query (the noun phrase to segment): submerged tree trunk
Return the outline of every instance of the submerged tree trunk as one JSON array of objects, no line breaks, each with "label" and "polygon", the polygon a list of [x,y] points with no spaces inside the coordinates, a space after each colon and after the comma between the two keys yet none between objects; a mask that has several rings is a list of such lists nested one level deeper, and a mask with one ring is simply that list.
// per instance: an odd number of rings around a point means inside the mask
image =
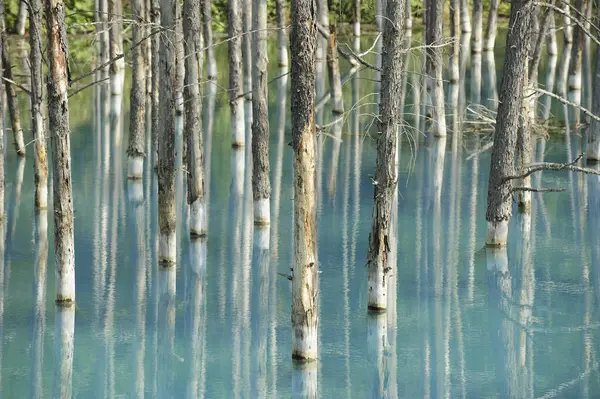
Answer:
[{"label": "submerged tree trunk", "polygon": [[[24,156],[26,151],[23,136],[23,132],[21,124],[20,110],[16,93],[15,86],[8,81],[4,81],[6,92],[6,98],[11,121],[11,125],[13,133],[15,150],[19,156]],[[12,66],[10,61],[8,44],[7,41],[7,35],[4,26],[4,22],[0,21],[2,25],[1,39],[2,41],[2,60],[4,67],[4,71],[3,75],[7,80],[14,81],[12,73]]]},{"label": "submerged tree trunk", "polygon": [[315,23],[317,16],[311,0],[298,0],[291,3],[291,17],[292,25],[290,38],[291,50],[291,79],[292,141],[294,152],[294,259],[292,275],[292,357],[299,360],[316,360],[318,352],[317,328],[318,324],[318,270],[316,248],[316,197],[315,174],[316,136],[314,117],[316,36],[317,32]]},{"label": "submerged tree trunk", "polygon": [[394,265],[389,263],[389,257],[390,245],[388,240],[391,236],[390,225],[392,214],[392,204],[397,181],[396,163],[397,137],[401,122],[400,117],[400,109],[402,84],[403,60],[401,55],[403,43],[404,0],[388,0],[387,9],[387,15],[383,37],[382,75],[379,129],[377,137],[377,148],[376,171],[374,189],[374,200],[371,231],[369,237],[369,248],[367,257],[368,279],[368,309],[375,311],[385,311],[388,305],[387,300],[387,286],[391,274],[395,274]]},{"label": "submerged tree trunk", "polygon": [[344,110],[342,87],[340,72],[338,53],[336,28],[335,24],[329,24],[330,32],[327,55],[327,61],[328,71],[333,113],[338,115],[343,114]]},{"label": "submerged tree trunk", "polygon": [[175,134],[174,103],[175,49],[174,47],[175,41],[175,0],[161,0],[161,27],[166,31],[161,34],[160,47],[159,74],[160,78],[159,89],[160,104],[159,109],[158,132],[160,136],[158,143],[158,214],[160,235],[159,239],[158,260],[162,263],[176,263],[176,214],[175,205],[176,201],[175,194]]},{"label": "submerged tree trunk", "polygon": [[[123,26],[123,13],[122,0],[108,0],[109,39],[110,59],[114,59],[123,53],[123,38],[122,34]],[[110,63],[111,87],[111,93],[114,95],[118,95],[122,94],[123,89],[125,61],[124,57]]]},{"label": "submerged tree trunk", "polygon": [[29,32],[30,48],[31,93],[31,126],[34,140],[34,170],[35,192],[34,204],[37,209],[46,209],[48,204],[48,168],[45,125],[43,109],[44,101],[42,47],[42,27],[43,5],[41,0],[29,0],[31,9],[30,14]]},{"label": "submerged tree trunk", "polygon": [[55,253],[56,275],[56,303],[66,306],[71,306],[75,300],[75,265],[74,242],[74,224],[71,167],[69,113],[68,106],[68,79],[70,75],[68,64],[68,46],[65,22],[65,7],[62,0],[46,0],[46,10],[49,70],[47,90],[48,94],[49,133],[51,140],[53,172],[54,239]]},{"label": "submerged tree trunk", "polygon": [[499,7],[500,0],[491,0],[489,10],[484,42],[483,46],[483,50],[488,51],[492,51],[494,50],[497,31],[498,7]]},{"label": "submerged tree trunk", "polygon": [[201,90],[202,68],[202,53],[201,0],[185,0],[183,12],[184,18],[183,22],[186,68],[184,93],[185,111],[185,127],[184,136],[187,141],[187,178],[188,204],[190,204],[190,235],[194,237],[201,237],[206,235],[207,229],[204,182],[204,165],[202,123],[202,94]]},{"label": "submerged tree trunk", "polygon": [[132,5],[133,17],[135,22],[132,28],[132,37],[134,46],[132,50],[133,67],[132,68],[132,81],[130,107],[130,124],[129,145],[127,150],[128,158],[128,179],[141,179],[143,175],[143,167],[145,155],[145,131],[146,109],[146,80],[145,49],[143,46],[137,44],[144,39],[146,30],[144,26],[145,4],[145,0],[133,0]]},{"label": "submerged tree trunk", "polygon": [[206,58],[207,78],[210,80],[216,79],[217,75],[217,68],[214,48],[213,37],[212,19],[211,0],[203,0],[203,5],[204,39],[204,44],[206,48]]},{"label": "submerged tree trunk", "polygon": [[267,76],[268,65],[267,54],[267,0],[253,0],[253,57],[254,61],[252,82],[253,86],[252,107],[253,120],[252,125],[252,146],[253,172],[252,181],[254,205],[254,224],[265,225],[270,224],[270,191],[269,136]]},{"label": "submerged tree trunk", "polygon": [[511,11],[509,25],[513,28],[508,31],[506,46],[506,52],[503,69],[504,73],[500,92],[491,162],[488,192],[488,203],[486,217],[488,224],[488,230],[486,240],[487,246],[503,246],[507,244],[508,225],[512,212],[512,202],[513,186],[511,181],[505,178],[514,174],[514,156],[521,113],[526,69],[531,30],[531,16],[534,10],[534,2],[530,0],[516,0],[511,5]]},{"label": "submerged tree trunk", "polygon": [[[285,0],[276,0],[276,15],[278,34],[278,63],[280,68],[287,67],[288,65],[288,42],[286,30],[287,23],[286,16],[286,4]],[[361,0],[354,0],[359,1]]]},{"label": "submerged tree trunk", "polygon": [[[446,137],[446,128],[444,102],[443,77],[443,50],[440,46],[442,39],[443,0],[429,0],[427,13],[426,44],[428,47],[426,51],[427,57],[427,72],[429,83],[428,87],[431,89],[433,125],[432,132],[435,137]],[[401,12],[404,13],[403,6]],[[396,19],[391,19],[397,23]],[[404,32],[399,32],[400,35]]]},{"label": "submerged tree trunk", "polygon": [[244,88],[242,56],[243,48],[241,6],[242,0],[229,0],[228,5],[228,20],[229,42],[228,52],[229,58],[229,91],[231,120],[232,146],[236,148],[245,146],[245,128],[244,105]]}]

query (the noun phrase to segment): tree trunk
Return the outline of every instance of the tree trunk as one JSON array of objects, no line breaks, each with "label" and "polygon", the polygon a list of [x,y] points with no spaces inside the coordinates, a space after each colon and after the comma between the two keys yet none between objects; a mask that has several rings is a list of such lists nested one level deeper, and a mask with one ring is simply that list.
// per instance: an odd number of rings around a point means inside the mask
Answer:
[{"label": "tree trunk", "polygon": [[[48,219],[47,210],[42,209],[35,211],[35,246],[34,283],[34,299],[33,322],[31,345],[31,359],[32,363],[31,372],[31,398],[39,398],[43,397],[43,383],[44,369],[43,365],[44,351],[45,346],[44,342],[46,326],[46,298],[48,247]],[[36,9],[34,4],[32,4],[32,10]]]},{"label": "tree trunk", "polygon": [[450,35],[453,41],[451,45],[451,49],[449,73],[449,80],[452,85],[458,83],[460,76],[459,59],[460,61],[460,22],[461,24],[460,15],[460,0],[450,0]]},{"label": "tree trunk", "polygon": [[361,0],[354,0],[353,3],[353,33],[355,37],[360,37],[361,33]]},{"label": "tree trunk", "polygon": [[243,51],[242,24],[241,10],[242,0],[229,0],[228,7],[228,14],[229,20],[228,29],[230,38],[228,50],[229,60],[229,93],[231,118],[232,146],[236,148],[245,146],[245,128],[244,105],[244,88],[242,56]]},{"label": "tree trunk", "polygon": [[488,16],[487,24],[485,33],[485,37],[483,50],[488,51],[492,51],[494,50],[497,31],[498,8],[499,6],[500,0],[491,0],[490,5]]},{"label": "tree trunk", "polygon": [[179,115],[183,114],[184,110],[184,97],[183,90],[184,92],[185,68],[185,61],[184,57],[185,49],[182,20],[183,20],[182,7],[181,2],[176,2],[176,9],[175,13],[176,23],[176,27],[175,31],[176,35],[175,49],[176,53],[175,58],[176,62],[175,81],[175,104],[176,114]]},{"label": "tree trunk", "polygon": [[25,32],[26,24],[27,20],[28,8],[27,2],[25,0],[21,0],[19,3],[19,7],[17,19],[15,28],[15,32],[17,35],[24,36]]},{"label": "tree trunk", "polygon": [[42,51],[42,29],[43,5],[41,0],[29,0],[31,7],[29,29],[30,51],[31,91],[31,125],[34,141],[34,171],[35,191],[34,204],[37,209],[46,209],[48,204],[48,166],[45,128],[43,107],[44,105],[43,70]]},{"label": "tree trunk", "polygon": [[[582,77],[582,65],[584,42],[584,33],[579,25],[575,25],[573,35],[573,44],[569,67],[568,89],[569,91],[568,96],[570,101],[578,105],[581,103]],[[578,15],[584,17],[587,5],[587,0],[577,0],[575,5]],[[575,123],[579,122],[579,108],[573,108]]]},{"label": "tree trunk", "polygon": [[[123,26],[123,13],[122,0],[108,0],[109,39],[110,59],[112,60],[123,53],[123,38],[122,34]],[[111,86],[111,93],[114,95],[119,95],[123,93],[124,74],[125,61],[124,57],[110,63]]]},{"label": "tree trunk", "polygon": [[253,56],[252,47],[252,0],[239,0],[243,6],[243,36],[242,59],[244,63],[244,92],[247,100],[252,100],[252,60]]},{"label": "tree trunk", "polygon": [[[524,92],[522,102],[522,109],[520,117],[520,124],[517,135],[517,142],[516,146],[517,152],[517,160],[518,170],[532,163],[531,127],[532,121],[530,115],[533,111],[530,109],[536,104],[531,102],[531,98],[534,98],[534,84],[527,75],[524,80]],[[518,194],[518,205],[519,211],[526,213],[530,213],[531,201],[531,192],[521,190]],[[531,177],[530,176],[518,180],[518,185],[522,187],[531,187]],[[529,67],[529,59],[525,59],[525,70],[531,70]],[[530,18],[532,19],[537,17],[534,13]]]},{"label": "tree trunk", "polygon": [[[160,52],[161,34],[153,34],[151,41],[152,52],[151,61],[151,80],[151,94],[150,98],[151,102],[151,124],[152,146],[154,152],[154,157],[155,163],[158,163],[158,143],[160,112],[160,56]],[[152,0],[152,5],[151,16],[155,29],[160,29],[161,13],[159,0]]]},{"label": "tree trunk", "polygon": [[[385,12],[385,4],[386,0],[375,0],[376,14],[376,23],[377,31],[382,32],[384,28],[383,25],[384,18]],[[327,4],[327,0],[319,0],[322,2],[326,4]]]},{"label": "tree trunk", "polygon": [[[593,118],[591,118],[588,134],[588,140],[586,154],[587,152],[587,161],[590,163],[595,163],[600,161],[600,122]],[[595,115],[600,115],[600,57],[596,56],[593,77],[593,84],[592,107],[591,112]],[[600,8],[598,8],[598,12],[596,21],[600,21]],[[600,45],[596,45],[596,53],[599,54],[600,49]]]},{"label": "tree trunk", "polygon": [[214,48],[213,35],[211,1],[209,0],[203,0],[203,10],[204,44],[206,48],[206,58],[207,78],[210,80],[216,79],[217,75],[217,68]]},{"label": "tree trunk", "polygon": [[268,67],[267,50],[267,5],[266,0],[254,0],[252,13],[253,17],[253,58],[254,62],[252,84],[253,82],[252,113],[253,117],[252,128],[252,146],[253,172],[252,181],[254,205],[254,224],[265,225],[270,224],[270,194],[271,190],[270,183],[269,144],[269,130],[267,88]]},{"label": "tree trunk", "polygon": [[379,127],[377,137],[376,181],[374,185],[374,200],[371,232],[369,236],[369,248],[367,257],[368,277],[368,309],[375,311],[385,311],[387,307],[387,286],[390,274],[395,274],[394,265],[389,264],[389,243],[393,196],[397,182],[395,162],[397,148],[397,135],[400,128],[400,110],[403,64],[402,51],[403,44],[404,0],[388,0],[387,15],[383,36],[382,77]]},{"label": "tree trunk", "polygon": [[344,110],[342,86],[340,72],[338,53],[336,28],[335,24],[330,24],[330,34],[328,44],[327,58],[328,72],[332,104],[332,111],[334,115],[339,115],[343,114]]},{"label": "tree trunk", "polygon": [[[96,31],[96,35],[98,39],[97,44],[98,59],[97,62],[98,65],[106,65],[109,59],[109,43],[108,20],[108,0],[95,0],[95,7],[96,11],[95,15]],[[103,77],[107,76],[108,66],[105,66],[100,69]]]},{"label": "tree trunk", "polygon": [[201,0],[187,0],[184,4],[183,16],[184,15],[183,25],[185,48],[186,69],[184,94],[185,108],[185,129],[184,136],[187,141],[187,176],[188,204],[190,204],[190,234],[194,237],[201,237],[206,235],[207,231],[204,180],[204,156],[202,126],[202,94],[201,90],[202,68],[202,49]]},{"label": "tree trunk", "polygon": [[[13,133],[15,150],[19,156],[24,156],[26,151],[23,136],[23,132],[21,124],[20,110],[16,93],[15,86],[7,81],[4,81],[7,103],[11,121],[11,125]],[[3,75],[7,80],[14,81],[12,73],[12,66],[10,61],[6,30],[4,28],[4,22],[1,22],[3,26],[1,39],[3,43],[2,46],[2,60],[4,67],[4,73]]]},{"label": "tree trunk", "polygon": [[287,23],[286,4],[286,0],[276,0],[276,18],[278,33],[278,63],[280,68],[287,67],[288,65],[288,40],[286,30]]},{"label": "tree trunk", "polygon": [[488,230],[486,240],[487,246],[505,246],[507,242],[508,225],[512,212],[512,181],[505,178],[514,174],[514,157],[523,97],[523,89],[525,81],[526,63],[531,33],[531,16],[534,10],[534,4],[532,0],[519,0],[512,3],[509,25],[513,28],[508,32],[506,44],[506,52],[503,69],[504,73],[501,86],[492,154],[488,190],[488,203],[486,217],[488,224]]},{"label": "tree trunk", "polygon": [[292,141],[294,152],[294,260],[292,276],[292,358],[300,360],[316,360],[318,352],[317,328],[318,324],[318,270],[316,248],[316,204],[315,165],[316,135],[314,117],[315,79],[315,57],[317,31],[314,22],[317,17],[311,0],[296,0],[291,4],[291,17],[292,25],[290,38],[291,50],[291,84],[292,134]]},{"label": "tree trunk", "polygon": [[161,27],[166,30],[160,36],[160,66],[159,73],[160,79],[159,96],[160,100],[158,130],[160,137],[158,141],[158,214],[160,232],[158,254],[158,261],[164,263],[176,263],[176,212],[175,207],[176,203],[175,192],[175,136],[174,99],[175,57],[176,48],[174,46],[176,38],[175,29],[175,0],[161,0]]},{"label": "tree trunk", "polygon": [[470,16],[469,13],[469,1],[467,0],[460,0],[461,9],[460,12],[461,21],[462,33],[471,33],[472,29]]},{"label": "tree trunk", "polygon": [[558,56],[558,48],[556,32],[556,22],[554,12],[552,9],[549,13],[548,25],[547,38],[546,51],[548,56]]},{"label": "tree trunk", "polygon": [[72,395],[72,385],[73,367],[74,345],[75,323],[75,306],[66,307],[58,306],[56,307],[54,340],[54,356],[55,362],[53,398],[70,399]]},{"label": "tree trunk", "polygon": [[[5,189],[5,184],[4,149],[4,131],[5,129],[4,118],[0,118],[0,154],[3,154],[0,157],[0,234],[1,232],[0,239],[1,240],[0,247],[2,258],[0,258],[0,268],[4,269],[4,223],[5,209],[4,205]],[[4,99],[5,97],[3,88],[4,86],[0,84],[0,110],[4,111]],[[4,21],[4,0],[0,0],[0,21]],[[4,69],[2,60],[0,56],[0,76],[3,76]],[[0,53],[3,53],[3,44],[1,39],[0,42]],[[3,276],[3,271],[0,270],[0,275]],[[0,301],[3,306],[3,297]]]},{"label": "tree trunk", "polygon": [[574,24],[571,19],[571,3],[570,5],[571,0],[563,0],[563,23],[564,43],[569,44],[573,43],[573,26]]},{"label": "tree trunk", "polygon": [[[435,137],[445,137],[446,133],[445,110],[443,84],[443,50],[439,45],[442,40],[442,36],[443,0],[429,0],[427,14],[426,41],[426,45],[436,45],[436,47],[428,47],[426,51],[427,55],[426,61],[427,65],[427,72],[431,90],[432,106],[433,110],[432,114],[433,120],[432,132]],[[400,12],[404,13],[403,8]]]},{"label": "tree trunk", "polygon": [[132,38],[133,42],[132,57],[133,62],[132,71],[132,81],[130,105],[130,125],[129,144],[127,152],[128,156],[128,179],[141,179],[143,175],[143,167],[145,155],[145,131],[146,109],[146,80],[145,49],[143,45],[137,45],[146,35],[146,31],[144,23],[145,7],[145,0],[133,0],[132,7],[134,22],[132,29]]},{"label": "tree trunk", "polygon": [[482,41],[483,39],[483,5],[482,0],[473,0],[473,5],[472,18],[473,28],[471,48],[471,54],[481,53],[483,45]]}]

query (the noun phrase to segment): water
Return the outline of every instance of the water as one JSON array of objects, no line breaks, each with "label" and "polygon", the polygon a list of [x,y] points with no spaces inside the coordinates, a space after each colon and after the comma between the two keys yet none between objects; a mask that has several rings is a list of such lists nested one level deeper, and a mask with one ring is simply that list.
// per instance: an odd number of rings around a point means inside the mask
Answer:
[{"label": "water", "polygon": [[[290,282],[277,273],[287,274],[292,263],[292,170],[289,99],[285,116],[278,113],[287,88],[281,81],[269,85],[271,134],[272,222],[270,231],[253,230],[247,155],[230,149],[229,112],[226,93],[214,86],[205,88],[205,128],[209,177],[209,230],[207,242],[191,241],[187,235],[183,172],[178,171],[178,263],[175,271],[160,270],[155,260],[157,241],[156,179],[147,161],[141,200],[134,199],[132,183],[126,181],[127,95],[120,101],[106,97],[106,87],[87,90],[71,100],[73,179],[75,215],[77,301],[72,382],[60,380],[56,320],[52,218],[48,221],[47,266],[43,262],[44,245],[34,227],[39,223],[33,210],[32,150],[23,163],[9,147],[6,157],[6,233],[0,297],[0,397],[50,397],[56,387],[71,386],[73,397],[290,397],[309,373],[316,373],[318,397],[520,397],[596,397],[600,395],[597,350],[600,300],[599,215],[600,181],[597,177],[547,172],[532,181],[536,187],[564,187],[569,192],[534,195],[530,219],[514,212],[508,250],[503,254],[484,250],[485,216],[490,151],[468,158],[488,137],[466,132],[456,152],[451,151],[451,136],[440,152],[440,142],[403,140],[400,158],[397,245],[397,303],[386,319],[367,315],[365,262],[371,219],[375,149],[373,140],[364,135],[372,113],[372,74],[364,71],[344,85],[346,109],[357,98],[365,99],[358,111],[360,127],[351,115],[342,129],[342,142],[323,136],[319,170],[318,245],[320,268],[320,359],[307,370],[294,366],[291,361]],[[569,136],[537,141],[537,160],[564,161],[582,151],[581,137],[573,130]],[[268,236],[271,250],[265,252],[256,243]],[[226,66],[226,47],[216,51],[221,65]],[[222,68],[218,84],[226,86],[226,68]],[[503,54],[496,57],[499,80]],[[330,120],[326,106],[321,124]],[[273,66],[270,72],[275,77],[281,72]]]}]

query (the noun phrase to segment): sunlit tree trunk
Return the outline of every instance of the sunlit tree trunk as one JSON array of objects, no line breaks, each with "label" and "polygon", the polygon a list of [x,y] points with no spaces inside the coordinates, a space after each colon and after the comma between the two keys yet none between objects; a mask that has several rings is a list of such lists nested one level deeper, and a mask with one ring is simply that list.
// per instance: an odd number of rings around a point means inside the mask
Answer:
[{"label": "sunlit tree trunk", "polygon": [[574,23],[571,18],[571,0],[563,0],[562,4],[563,6],[563,27],[564,41],[567,45],[573,43],[573,31]]},{"label": "sunlit tree trunk", "polygon": [[558,56],[558,47],[556,31],[556,21],[554,11],[550,11],[548,19],[548,27],[547,36],[546,51],[548,56]]},{"label": "sunlit tree trunk", "polygon": [[19,2],[19,6],[16,24],[15,27],[15,34],[22,36],[25,34],[26,22],[27,22],[28,6],[27,1],[21,0]]},{"label": "sunlit tree trunk", "polygon": [[[123,13],[122,0],[108,0],[108,8],[109,49],[110,59],[113,60],[123,53],[123,38],[122,34],[123,26]],[[111,93],[114,95],[121,95],[123,90],[125,59],[123,57],[115,61],[111,62],[110,66],[111,84]]]},{"label": "sunlit tree trunk", "polygon": [[[151,48],[152,52],[151,61],[151,93],[150,98],[151,102],[151,125],[152,147],[154,154],[153,158],[157,164],[158,160],[158,135],[160,115],[159,116],[160,106],[159,102],[160,94],[160,52],[161,34],[156,33],[152,36],[151,43]],[[155,26],[154,31],[160,29],[161,14],[160,7],[160,0],[151,0],[151,16],[152,22]]]},{"label": "sunlit tree trunk", "polygon": [[72,397],[73,358],[74,354],[75,314],[75,306],[64,307],[62,306],[56,306],[54,341],[54,383],[53,398],[68,399]]},{"label": "sunlit tree trunk", "polygon": [[146,109],[146,78],[145,49],[143,45],[138,45],[145,35],[146,30],[144,26],[145,6],[145,0],[133,0],[132,5],[133,17],[135,22],[132,28],[133,47],[132,52],[133,65],[132,70],[132,81],[130,105],[130,124],[129,145],[127,150],[128,158],[128,179],[141,179],[143,175],[143,169],[145,154],[145,131]]},{"label": "sunlit tree trunk", "polygon": [[488,224],[488,230],[486,240],[487,246],[505,246],[507,242],[508,225],[512,212],[512,180],[504,180],[515,173],[514,156],[522,107],[524,85],[531,31],[531,15],[534,10],[534,4],[532,0],[520,0],[512,3],[509,25],[513,28],[508,32],[507,39],[506,52],[503,69],[504,73],[501,86],[492,154],[488,193],[488,203],[486,217]]},{"label": "sunlit tree trunk", "polygon": [[[286,28],[287,24],[286,1],[284,0],[276,0],[276,16],[278,32],[278,63],[280,68],[288,67],[288,41]],[[361,0],[354,0],[357,1]]]},{"label": "sunlit tree trunk", "polygon": [[335,115],[343,114],[344,110],[342,87],[338,55],[337,40],[336,28],[335,24],[330,24],[330,34],[328,43],[327,60],[328,72],[332,104],[332,110]]},{"label": "sunlit tree trunk", "polygon": [[460,11],[461,21],[462,33],[469,33],[472,31],[471,20],[469,12],[469,1],[467,0],[460,0],[460,4],[461,8]]},{"label": "sunlit tree trunk", "polygon": [[491,0],[490,3],[488,13],[488,17],[483,46],[483,51],[492,51],[494,50],[497,31],[498,7],[499,7],[500,0]]},{"label": "sunlit tree trunk", "polygon": [[241,5],[243,0],[229,0],[228,5],[228,15],[229,19],[228,23],[229,41],[228,47],[229,61],[229,92],[231,119],[232,146],[237,148],[245,145],[245,128],[244,105],[244,89],[242,55],[243,49]]},{"label": "sunlit tree trunk", "polygon": [[461,22],[460,17],[460,0],[450,0],[450,35],[453,41],[451,45],[450,63],[449,70],[449,79],[451,84],[455,84],[459,81],[460,75],[459,61],[460,59],[460,26]]},{"label": "sunlit tree trunk", "polygon": [[174,86],[175,70],[175,14],[175,0],[161,0],[161,27],[166,30],[161,35],[160,45],[159,94],[160,99],[158,129],[160,136],[158,143],[158,215],[160,232],[158,258],[159,262],[170,263],[176,263],[176,235],[175,154]]},{"label": "sunlit tree trunk", "polygon": [[268,73],[267,44],[267,5],[266,0],[253,0],[253,75],[252,82],[253,86],[252,107],[253,120],[252,125],[252,149],[253,169],[252,182],[254,205],[254,223],[261,225],[270,224],[270,194],[271,190],[270,181],[269,146],[268,96],[267,83]]},{"label": "sunlit tree trunk", "polygon": [[29,26],[30,58],[29,57],[31,76],[31,128],[35,142],[34,147],[34,169],[35,191],[34,204],[36,208],[42,209],[46,209],[48,204],[48,165],[46,145],[46,137],[43,108],[44,104],[44,98],[42,52],[42,29],[43,5],[41,0],[29,0],[31,9]]},{"label": "sunlit tree trunk", "polygon": [[397,137],[400,127],[400,109],[403,65],[402,50],[403,44],[404,0],[389,0],[387,6],[387,14],[383,38],[382,78],[379,126],[377,137],[377,150],[376,169],[374,189],[374,200],[371,231],[369,237],[369,248],[367,257],[368,279],[368,309],[375,311],[385,311],[387,307],[387,286],[390,274],[395,274],[394,265],[389,264],[389,251],[390,225],[392,209],[393,195],[397,182],[395,163],[397,147]]},{"label": "sunlit tree trunk", "polygon": [[237,0],[241,2],[243,15],[243,38],[242,57],[244,65],[244,92],[247,100],[252,100],[252,60],[253,56],[252,49],[252,8],[252,0]]},{"label": "sunlit tree trunk", "polygon": [[[568,97],[570,101],[578,105],[581,103],[582,79],[582,66],[584,42],[584,33],[582,29],[579,25],[575,25],[573,33],[573,46],[571,50],[571,56],[569,66],[568,89]],[[588,0],[576,0],[575,7],[579,16],[584,16]],[[574,116],[574,122],[579,123],[579,109],[575,107],[572,111]]]},{"label": "sunlit tree trunk", "polygon": [[[600,161],[600,122],[593,118],[591,118],[588,133],[588,140],[586,153],[588,162],[596,162]],[[593,77],[593,83],[592,108],[591,110],[594,115],[600,115],[600,57],[596,55]],[[597,11],[598,13],[596,21],[600,21],[600,6]],[[599,54],[600,49],[600,45],[596,45],[596,53]]]},{"label": "sunlit tree trunk", "polygon": [[183,24],[186,67],[184,97],[186,114],[185,115],[185,129],[184,136],[187,141],[187,182],[188,202],[190,206],[190,235],[200,237],[206,235],[207,231],[205,198],[204,181],[204,156],[202,126],[202,94],[200,85],[202,77],[201,9],[201,0],[186,0],[183,12],[184,17]]},{"label": "sunlit tree trunk", "polygon": [[[431,91],[433,124],[432,127],[432,132],[435,137],[446,137],[446,128],[444,103],[443,76],[443,50],[440,46],[442,39],[443,0],[428,0],[426,36],[426,45],[431,46],[426,49],[426,53],[427,73],[429,82],[428,87]],[[391,21],[398,21],[396,18]]]},{"label": "sunlit tree trunk", "polygon": [[55,249],[56,279],[56,302],[68,306],[75,302],[75,271],[73,202],[71,172],[70,135],[68,101],[68,96],[67,92],[69,71],[68,62],[68,46],[65,22],[65,7],[62,0],[46,0],[46,10],[49,70],[48,83],[48,103],[49,131],[51,139],[53,171],[54,241]]},{"label": "sunlit tree trunk", "polygon": [[214,48],[213,35],[211,0],[203,0],[203,15],[204,41],[204,45],[206,48],[206,59],[207,77],[209,80],[216,79],[217,75],[217,68]]},{"label": "sunlit tree trunk", "polygon": [[360,37],[361,33],[361,0],[354,0],[353,3],[353,33],[355,37]]},{"label": "sunlit tree trunk", "polygon": [[15,149],[18,155],[24,156],[26,151],[23,136],[23,132],[21,124],[20,110],[17,97],[15,86],[8,81],[14,81],[7,40],[7,35],[3,21],[0,21],[2,25],[1,39],[2,41],[2,60],[4,67],[3,77],[7,79],[4,82],[6,93],[6,98],[12,127]]},{"label": "sunlit tree trunk", "polygon": [[314,117],[315,85],[315,55],[317,31],[314,22],[317,17],[311,0],[299,0],[292,2],[291,13],[292,26],[290,39],[291,45],[291,78],[292,140],[294,152],[294,260],[292,276],[292,357],[299,360],[313,360],[317,358],[318,350],[317,330],[318,324],[318,277],[316,260],[316,198],[315,175],[316,135]]},{"label": "sunlit tree trunk", "polygon": [[177,115],[181,115],[184,111],[184,98],[183,90],[184,92],[185,66],[185,62],[184,57],[185,49],[182,19],[183,21],[182,6],[182,2],[176,2],[176,8],[175,13],[176,23],[175,34],[176,32],[175,53],[176,62],[175,79],[175,107]]}]

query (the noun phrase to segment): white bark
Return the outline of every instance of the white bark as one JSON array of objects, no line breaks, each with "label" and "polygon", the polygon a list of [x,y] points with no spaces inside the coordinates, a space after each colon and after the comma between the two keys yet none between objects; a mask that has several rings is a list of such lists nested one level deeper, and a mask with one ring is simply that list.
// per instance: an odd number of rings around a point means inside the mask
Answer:
[{"label": "white bark", "polygon": [[72,383],[73,367],[74,345],[75,319],[75,306],[64,306],[56,306],[54,345],[55,368],[54,383],[54,392],[53,397],[57,399],[69,399],[72,395]]},{"label": "white bark", "polygon": [[143,201],[144,197],[143,184],[141,178],[136,180],[129,180],[127,183],[127,194],[128,200],[134,203],[138,203]]},{"label": "white bark", "polygon": [[25,32],[27,18],[28,10],[28,6],[26,1],[25,0],[21,0],[20,2],[19,0],[19,6],[17,20],[15,30],[17,35],[24,36]]},{"label": "white bark", "polygon": [[254,220],[255,224],[266,225],[270,224],[270,198],[262,198],[254,201]]},{"label": "white bark", "polygon": [[294,364],[292,372],[292,398],[313,399],[318,399],[318,366],[316,362],[311,362],[304,364]]},{"label": "white bark", "polygon": [[487,222],[488,227],[486,239],[486,245],[489,247],[501,247],[507,245],[508,227],[508,220],[504,220],[499,222]]},{"label": "white bark", "polygon": [[386,384],[386,373],[390,370],[386,370],[387,358],[389,355],[387,351],[389,345],[387,328],[388,324],[387,317],[387,313],[381,313],[379,314],[369,314],[367,320],[367,342],[369,365],[373,374],[372,379],[372,397],[390,397],[386,395],[389,384]]},{"label": "white bark", "polygon": [[203,200],[197,198],[190,206],[190,233],[195,236],[201,237],[206,236],[207,232],[207,221],[206,206]]},{"label": "white bark", "polygon": [[128,179],[141,179],[143,176],[144,156],[134,156],[130,155],[128,158],[128,176],[127,174]]}]

